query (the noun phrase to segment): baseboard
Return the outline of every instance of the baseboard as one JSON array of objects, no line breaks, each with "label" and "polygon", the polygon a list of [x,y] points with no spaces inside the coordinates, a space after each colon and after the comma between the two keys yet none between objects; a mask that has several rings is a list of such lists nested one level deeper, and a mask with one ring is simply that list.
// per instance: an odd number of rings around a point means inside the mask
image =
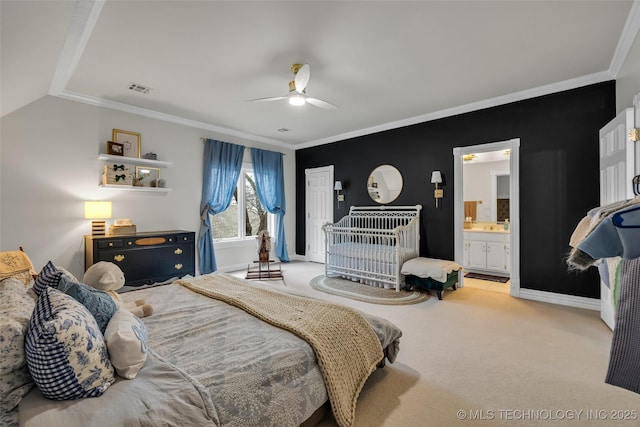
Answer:
[{"label": "baseboard", "polygon": [[544,302],[561,305],[598,311],[600,311],[601,304],[599,299],[590,298],[556,293],[551,292],[520,288],[518,297],[520,298]]}]

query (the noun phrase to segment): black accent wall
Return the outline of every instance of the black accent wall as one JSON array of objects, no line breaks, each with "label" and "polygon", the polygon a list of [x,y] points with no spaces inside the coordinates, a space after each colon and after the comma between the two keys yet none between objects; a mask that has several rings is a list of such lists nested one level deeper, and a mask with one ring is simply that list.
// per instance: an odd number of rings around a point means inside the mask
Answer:
[{"label": "black accent wall", "polygon": [[[403,192],[391,205],[423,205],[421,220],[421,256],[448,259],[454,259],[453,196],[453,148],[520,138],[520,164],[521,288],[594,298],[599,298],[599,281],[595,268],[581,273],[568,271],[565,261],[569,249],[568,242],[574,228],[587,211],[599,204],[599,129],[615,116],[615,80],[575,89],[351,139],[296,151],[296,254],[305,254],[305,169],[333,165],[336,180],[342,180],[346,203],[334,204],[336,220],[347,214],[350,205],[375,205],[366,192],[366,182],[371,170],[382,164],[391,164],[401,172],[404,182]],[[444,198],[438,208],[434,207],[433,187],[430,181],[431,170],[441,170],[444,178]]]}]

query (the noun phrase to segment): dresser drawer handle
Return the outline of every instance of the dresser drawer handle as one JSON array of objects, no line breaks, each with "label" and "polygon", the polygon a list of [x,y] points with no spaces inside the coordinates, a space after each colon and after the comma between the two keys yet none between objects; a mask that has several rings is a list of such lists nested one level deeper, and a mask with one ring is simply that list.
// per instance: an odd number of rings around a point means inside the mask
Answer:
[{"label": "dresser drawer handle", "polygon": [[109,242],[108,245],[109,247],[113,247],[114,246],[113,242]]},{"label": "dresser drawer handle", "polygon": [[179,255],[183,253],[182,249],[178,248],[174,250],[174,254]]},{"label": "dresser drawer handle", "polygon": [[115,255],[114,258],[115,261],[120,262],[124,260],[125,258],[125,256],[121,254],[117,254],[119,255]]},{"label": "dresser drawer handle", "polygon": [[183,265],[181,264],[175,264],[174,266],[176,270],[178,270],[182,269]]}]

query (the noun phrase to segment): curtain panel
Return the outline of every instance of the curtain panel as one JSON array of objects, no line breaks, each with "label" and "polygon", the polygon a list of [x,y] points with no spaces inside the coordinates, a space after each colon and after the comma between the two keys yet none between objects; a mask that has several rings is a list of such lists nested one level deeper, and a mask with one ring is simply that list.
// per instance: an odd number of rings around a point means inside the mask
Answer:
[{"label": "curtain panel", "polygon": [[229,207],[238,181],[242,166],[243,155],[245,147],[243,146],[210,139],[206,139],[204,145],[204,161],[202,194],[200,207],[201,223],[198,240],[199,264],[199,270],[201,274],[211,273],[217,270],[211,226],[210,216],[224,211]]},{"label": "curtain panel", "polygon": [[276,256],[283,262],[289,262],[284,230],[284,217],[286,209],[284,179],[283,154],[251,147],[251,154],[258,198],[263,207],[270,213],[276,215]]}]

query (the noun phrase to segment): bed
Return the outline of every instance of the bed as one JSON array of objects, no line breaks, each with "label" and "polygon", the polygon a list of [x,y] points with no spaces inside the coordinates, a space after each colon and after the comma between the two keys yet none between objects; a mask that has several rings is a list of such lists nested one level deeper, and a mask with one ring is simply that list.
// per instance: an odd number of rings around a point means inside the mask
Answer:
[{"label": "bed", "polygon": [[[92,425],[117,426],[195,425],[202,426],[298,426],[317,421],[320,414],[329,407],[340,426],[353,425],[357,397],[368,376],[387,361],[393,362],[399,350],[400,330],[386,320],[300,295],[277,291],[257,282],[249,282],[223,273],[184,278],[173,283],[124,293],[125,302],[143,299],[154,306],[154,314],[143,319],[146,327],[146,360],[134,380],[118,377],[99,397],[59,401],[47,399],[35,386],[20,400],[17,408],[1,418],[5,424],[19,419],[20,426],[61,426],[68,427]],[[343,353],[333,347],[346,347],[354,333],[367,338],[353,344],[363,347]]]},{"label": "bed", "polygon": [[322,228],[325,234],[325,273],[327,277],[341,277],[369,285],[400,290],[403,285],[403,276],[400,270],[404,262],[419,256],[420,218],[421,205],[411,206],[384,206],[351,207],[348,215],[333,224],[325,224]]}]

